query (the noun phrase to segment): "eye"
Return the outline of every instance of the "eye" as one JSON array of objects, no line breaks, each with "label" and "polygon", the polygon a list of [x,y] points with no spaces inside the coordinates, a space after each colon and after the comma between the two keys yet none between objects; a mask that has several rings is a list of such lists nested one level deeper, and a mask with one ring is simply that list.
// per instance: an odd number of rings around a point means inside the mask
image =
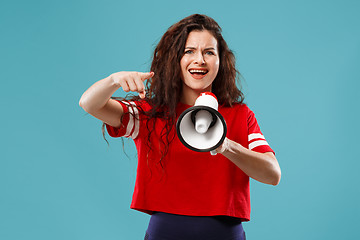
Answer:
[{"label": "eye", "polygon": [[184,54],[189,54],[193,53],[193,50],[186,50]]},{"label": "eye", "polygon": [[210,51],[208,51],[204,54],[209,55],[215,55],[214,52]]}]

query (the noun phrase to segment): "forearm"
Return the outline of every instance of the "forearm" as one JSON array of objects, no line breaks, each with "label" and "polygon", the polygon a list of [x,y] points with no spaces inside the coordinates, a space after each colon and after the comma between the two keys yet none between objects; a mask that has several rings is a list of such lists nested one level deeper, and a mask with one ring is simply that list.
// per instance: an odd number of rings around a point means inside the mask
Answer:
[{"label": "forearm", "polygon": [[114,82],[111,76],[110,74],[110,76],[97,82],[84,92],[80,100],[79,104],[85,111],[90,113],[90,112],[98,110],[105,106],[105,105],[114,93],[120,86]]},{"label": "forearm", "polygon": [[238,167],[246,174],[250,177],[260,182],[268,184],[276,185],[279,183],[281,176],[281,172],[280,167],[273,153],[260,153],[252,151],[244,147],[240,144],[230,140],[226,139],[222,147],[221,153],[231,161]]}]

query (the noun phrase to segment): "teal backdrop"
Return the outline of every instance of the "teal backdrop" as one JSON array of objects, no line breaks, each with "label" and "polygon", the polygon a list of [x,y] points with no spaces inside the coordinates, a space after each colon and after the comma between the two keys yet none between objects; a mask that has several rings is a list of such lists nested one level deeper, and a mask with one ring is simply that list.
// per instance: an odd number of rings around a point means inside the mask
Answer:
[{"label": "teal backdrop", "polygon": [[[275,151],[282,170],[282,181],[276,187],[251,181],[252,220],[244,225],[248,239],[298,240],[303,239],[354,239],[359,236],[360,216],[359,160],[358,145],[360,115],[359,111],[360,53],[360,1],[343,0],[205,1],[132,1],[112,0],[94,1],[66,0],[58,1],[2,1],[0,11],[1,144],[0,159],[0,240],[88,240],[143,239],[149,216],[129,208],[136,174],[136,153],[133,142],[124,140],[126,155],[120,139],[111,139],[108,135],[109,147],[102,136],[101,122],[87,114],[77,105],[81,95],[91,84],[115,72],[124,70],[149,71],[151,54],[162,35],[170,25],[194,12],[210,15],[222,26],[224,38],[237,57],[237,66],[242,75],[246,102],[255,113],[264,134]],[[125,96],[120,89],[116,96]]]}]

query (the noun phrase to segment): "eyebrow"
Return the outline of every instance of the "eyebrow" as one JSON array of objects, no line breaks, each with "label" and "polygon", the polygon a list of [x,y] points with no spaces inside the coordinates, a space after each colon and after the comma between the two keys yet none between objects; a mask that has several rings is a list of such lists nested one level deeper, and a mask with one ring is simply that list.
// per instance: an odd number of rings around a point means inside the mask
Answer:
[{"label": "eyebrow", "polygon": [[[185,47],[185,49],[197,50],[196,49],[198,48],[192,47]],[[208,47],[210,48],[206,48],[203,50],[215,50],[215,48],[213,47]]]}]

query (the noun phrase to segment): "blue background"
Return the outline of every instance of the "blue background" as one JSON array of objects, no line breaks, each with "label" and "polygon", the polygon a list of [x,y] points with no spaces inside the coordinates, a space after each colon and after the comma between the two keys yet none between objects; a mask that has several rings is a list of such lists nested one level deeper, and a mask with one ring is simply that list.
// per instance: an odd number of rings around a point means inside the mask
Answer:
[{"label": "blue background", "polygon": [[[282,171],[282,181],[276,187],[251,181],[252,220],[244,225],[248,239],[353,239],[358,235],[360,208],[358,136],[359,110],[358,92],[360,76],[360,2],[355,0],[235,1],[142,1],[130,3],[126,1],[68,1],[24,1],[2,2],[0,13],[1,142],[0,161],[0,239],[9,240],[35,239],[40,240],[142,239],[150,216],[129,209],[136,172],[136,157],[133,142],[124,140],[127,156],[123,153],[121,139],[109,139],[110,146],[102,139],[101,122],[86,114],[78,105],[79,98],[90,85],[114,72],[125,70],[148,71],[151,61],[151,53],[162,35],[170,25],[193,13],[202,13],[211,16],[222,26],[224,38],[236,55],[238,68],[243,76],[243,89],[246,95],[246,102],[255,113],[265,136],[276,152]],[[125,96],[120,90],[115,95]]]}]

